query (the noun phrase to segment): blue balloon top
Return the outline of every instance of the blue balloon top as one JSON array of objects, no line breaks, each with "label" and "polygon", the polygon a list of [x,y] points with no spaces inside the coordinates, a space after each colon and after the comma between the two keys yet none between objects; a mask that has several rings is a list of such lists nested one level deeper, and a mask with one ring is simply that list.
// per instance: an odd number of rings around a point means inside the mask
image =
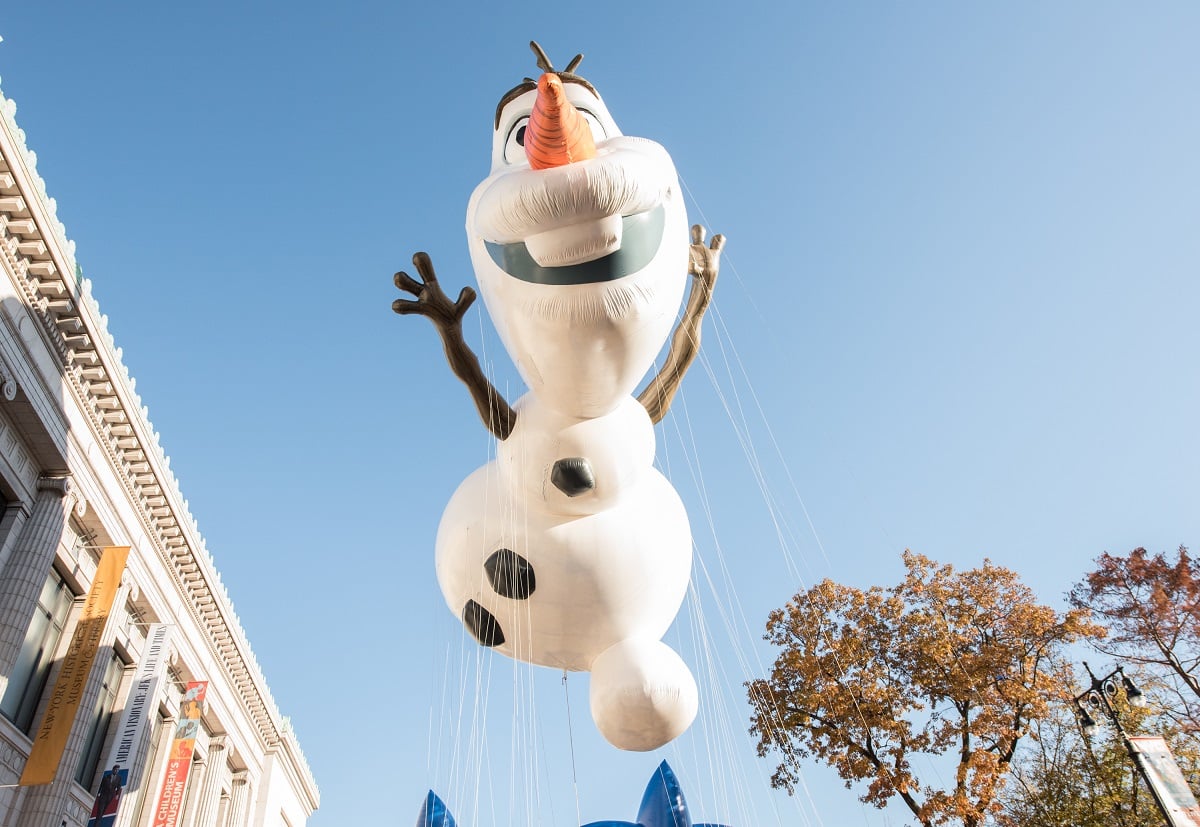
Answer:
[{"label": "blue balloon top", "polygon": [[723,825],[705,824],[693,824],[680,783],[665,759],[654,772],[646,788],[637,816],[637,822],[613,821],[593,822],[583,827],[723,827]]},{"label": "blue balloon top", "polygon": [[638,814],[638,822],[641,827],[693,827],[681,787],[677,778],[665,759],[653,774],[645,791]]},{"label": "blue balloon top", "polygon": [[[665,759],[654,772],[646,788],[635,822],[605,820],[587,824],[582,827],[725,827],[725,825],[692,822],[680,783]],[[456,827],[455,821],[446,806],[434,792],[429,791],[417,821],[416,827]]]},{"label": "blue balloon top", "polygon": [[456,822],[443,801],[431,790],[428,793],[417,820],[416,827],[456,827]]}]

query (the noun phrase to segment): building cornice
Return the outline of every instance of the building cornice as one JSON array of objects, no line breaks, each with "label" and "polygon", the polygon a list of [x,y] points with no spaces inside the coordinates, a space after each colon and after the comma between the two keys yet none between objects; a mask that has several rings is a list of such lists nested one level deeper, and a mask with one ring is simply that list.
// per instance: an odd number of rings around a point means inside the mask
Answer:
[{"label": "building cornice", "polygon": [[92,292],[75,259],[75,247],[57,216],[57,206],[36,169],[37,161],[15,119],[16,104],[0,92],[0,253],[17,278],[19,289],[61,366],[64,380],[132,503],[166,571],[171,575],[198,627],[206,632],[207,645],[216,662],[222,666],[267,748],[278,748],[283,742],[314,802],[319,799],[312,773],[273,697],[186,500],[135,387]]}]

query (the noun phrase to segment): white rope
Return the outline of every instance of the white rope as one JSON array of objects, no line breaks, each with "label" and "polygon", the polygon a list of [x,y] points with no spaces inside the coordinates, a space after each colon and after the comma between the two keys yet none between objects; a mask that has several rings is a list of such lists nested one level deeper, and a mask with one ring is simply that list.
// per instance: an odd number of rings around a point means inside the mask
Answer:
[{"label": "white rope", "polygon": [[581,808],[576,769],[575,753],[573,735],[573,726],[570,706],[568,682],[568,673],[564,668],[562,682],[566,702],[566,706],[570,754],[571,759],[572,779],[575,796],[577,816],[576,821],[582,824]]}]

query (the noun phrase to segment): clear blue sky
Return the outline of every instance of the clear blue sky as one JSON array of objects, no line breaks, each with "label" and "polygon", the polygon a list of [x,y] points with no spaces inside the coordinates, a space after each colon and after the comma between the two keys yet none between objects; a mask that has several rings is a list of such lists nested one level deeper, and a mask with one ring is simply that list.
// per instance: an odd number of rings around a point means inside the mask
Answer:
[{"label": "clear blue sky", "polygon": [[[426,788],[436,788],[465,826],[576,825],[576,799],[584,820],[631,818],[650,770],[664,756],[677,768],[697,818],[751,825],[902,825],[904,812],[867,809],[826,770],[806,764],[809,793],[792,801],[766,787],[772,764],[753,756],[741,686],[770,658],[758,638],[768,610],[823,576],[862,586],[896,581],[904,547],[965,567],[987,558],[1017,570],[1052,605],[1101,551],[1168,550],[1200,539],[1199,325],[1200,303],[1200,10],[1192,3],[671,3],[555,7],[432,3],[20,3],[0,16],[0,76],[79,255],[284,713],[290,715],[324,794],[313,825],[412,824]],[[428,249],[448,287],[473,282],[462,225],[468,194],[488,172],[492,115],[498,96],[535,69],[528,39],[537,38],[559,63],[584,51],[583,68],[626,133],[656,139],[670,150],[691,195],[690,214],[730,237],[705,351],[674,414],[658,430],[660,462],[688,503],[702,571],[670,639],[701,678],[702,716],[689,734],[654,756],[619,753],[599,741],[587,713],[586,676],[570,679],[571,729],[560,675],[477,653],[441,600],[433,573],[432,544],[443,503],[492,448],[428,323],[391,314],[391,274]],[[520,383],[478,307],[467,328],[512,399]]]}]

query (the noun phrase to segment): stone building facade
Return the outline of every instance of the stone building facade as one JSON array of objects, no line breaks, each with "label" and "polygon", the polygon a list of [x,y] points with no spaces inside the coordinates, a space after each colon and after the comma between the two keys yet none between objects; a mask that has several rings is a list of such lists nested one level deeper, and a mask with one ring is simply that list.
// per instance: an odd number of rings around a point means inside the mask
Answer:
[{"label": "stone building facade", "polygon": [[[0,827],[84,827],[103,772],[103,766],[152,622],[173,625],[167,671],[150,706],[147,731],[133,758],[132,781],[123,796],[115,827],[152,826],[183,690],[188,681],[208,681],[207,698],[184,797],[180,827],[300,827],[319,805],[319,791],[288,721],[280,713],[131,380],[63,229],[15,117],[16,106],[0,92]],[[103,548],[108,545],[130,546],[129,561],[53,783],[24,787],[17,785]]]}]

